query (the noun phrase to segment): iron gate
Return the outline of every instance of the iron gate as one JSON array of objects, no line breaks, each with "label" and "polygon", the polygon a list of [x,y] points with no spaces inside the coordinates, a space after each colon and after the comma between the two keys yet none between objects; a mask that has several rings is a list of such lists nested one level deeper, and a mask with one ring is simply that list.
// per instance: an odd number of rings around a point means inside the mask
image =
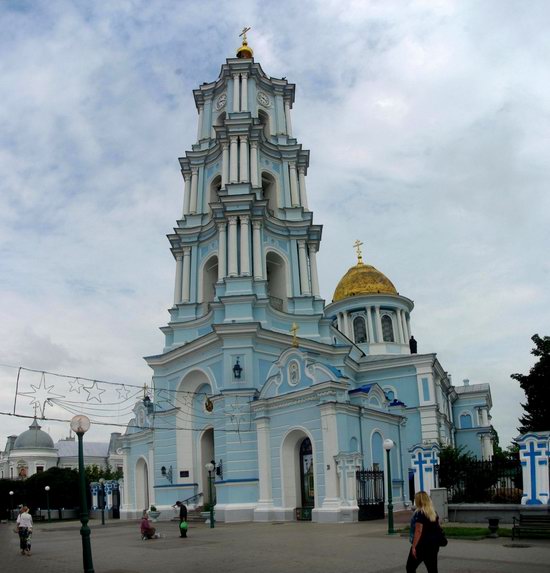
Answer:
[{"label": "iron gate", "polygon": [[380,519],[384,519],[384,472],[379,470],[360,470],[356,472],[357,490],[357,500],[359,508],[358,519],[362,521]]}]

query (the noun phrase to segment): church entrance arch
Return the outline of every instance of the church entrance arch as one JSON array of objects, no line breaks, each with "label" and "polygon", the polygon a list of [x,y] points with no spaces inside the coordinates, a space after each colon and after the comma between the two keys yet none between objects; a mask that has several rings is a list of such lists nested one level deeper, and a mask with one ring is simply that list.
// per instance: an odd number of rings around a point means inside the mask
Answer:
[{"label": "church entrance arch", "polygon": [[135,489],[136,509],[139,510],[148,509],[150,504],[149,501],[149,486],[148,465],[144,458],[139,458],[136,464],[135,477]]},{"label": "church entrance arch", "polygon": [[297,519],[311,520],[311,511],[315,506],[314,452],[311,440],[304,430],[296,429],[289,432],[283,441],[281,448],[281,464],[283,503],[284,507],[295,509]]},{"label": "church entrance arch", "polygon": [[[215,460],[214,455],[215,452],[214,447],[214,432],[213,428],[209,428],[201,434],[200,441],[200,447],[199,466],[201,469],[201,479],[200,484],[204,502],[209,503],[215,503],[215,500],[210,498],[210,490],[208,481],[209,477],[208,472],[205,466],[210,462]],[[212,487],[212,496],[215,498],[214,487]]]}]

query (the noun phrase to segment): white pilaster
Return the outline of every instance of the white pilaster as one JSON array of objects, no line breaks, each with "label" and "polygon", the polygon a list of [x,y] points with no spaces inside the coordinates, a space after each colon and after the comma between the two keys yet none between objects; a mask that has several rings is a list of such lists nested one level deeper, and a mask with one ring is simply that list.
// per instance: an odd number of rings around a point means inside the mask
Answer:
[{"label": "white pilaster", "polygon": [[229,181],[229,144],[226,142],[222,142],[222,171],[221,175],[222,179],[221,185],[224,189]]},{"label": "white pilaster", "polygon": [[240,242],[241,264],[241,275],[246,276],[250,276],[250,261],[249,238],[250,234],[249,221],[249,215],[240,215]]},{"label": "white pilaster", "polygon": [[290,162],[289,165],[290,183],[290,187],[291,201],[292,207],[299,207],[299,200],[298,183],[296,169],[296,165],[294,162]]},{"label": "white pilaster", "polygon": [[375,316],[377,331],[377,342],[383,342],[383,338],[382,327],[381,321],[380,306],[375,306]]},{"label": "white pilaster", "polygon": [[372,307],[368,306],[367,308],[366,306],[367,324],[369,338],[369,342],[372,343],[375,341],[373,328],[372,317],[371,310],[372,312]]},{"label": "white pilaster", "polygon": [[241,111],[248,111],[248,92],[247,79],[248,75],[246,72],[242,72],[241,75],[242,82],[241,87]]},{"label": "white pilaster", "polygon": [[176,272],[174,292],[174,305],[175,305],[181,302],[182,284],[183,262],[183,255],[178,254],[176,258]]},{"label": "white pilaster", "polygon": [[343,313],[344,333],[347,337],[351,339],[350,327],[349,322],[349,315],[347,311],[344,311]]},{"label": "white pilaster", "polygon": [[188,172],[183,174],[184,180],[184,198],[183,211],[183,215],[189,214],[190,207],[191,185],[191,176]]},{"label": "white pilaster", "polygon": [[489,426],[488,411],[487,407],[483,407],[481,410],[481,421],[483,426]]},{"label": "white pilaster", "polygon": [[229,224],[228,231],[228,275],[231,277],[238,276],[237,242],[237,216],[228,216],[228,223]]},{"label": "white pilaster", "polygon": [[240,142],[240,167],[239,180],[244,183],[249,181],[248,166],[248,159],[249,157],[247,136],[243,135],[239,136]]},{"label": "white pilaster", "polygon": [[306,244],[305,240],[299,240],[298,243],[299,265],[300,279],[301,295],[310,295],[309,282],[307,263],[306,248]]},{"label": "white pilaster", "polygon": [[230,168],[229,179],[230,183],[238,183],[238,136],[230,136]]},{"label": "white pilaster", "polygon": [[190,213],[194,215],[197,211],[198,187],[198,167],[192,167],[191,182],[191,188],[190,209]]},{"label": "white pilaster", "polygon": [[202,137],[203,118],[204,116],[204,106],[200,104],[199,109],[198,119],[197,134],[197,140],[199,141]]},{"label": "white pilaster", "polygon": [[227,244],[226,228],[227,226],[225,222],[219,222],[218,225],[219,236],[218,245],[218,282],[221,282],[225,277],[227,273],[227,255],[226,253],[227,249],[226,242]]},{"label": "white pilaster", "polygon": [[287,100],[284,103],[284,107],[286,123],[286,130],[289,137],[292,137],[292,126],[291,121],[290,106],[290,102],[291,101]]},{"label": "white pilaster", "polygon": [[240,89],[239,73],[235,73],[233,76],[233,112],[237,112],[240,111],[240,102],[239,93]]},{"label": "white pilaster", "polygon": [[269,418],[264,418],[256,419],[257,440],[258,454],[259,480],[259,496],[258,505],[263,506],[263,509],[267,509],[273,506],[272,487],[271,456],[270,447],[270,425]]},{"label": "white pilaster", "polygon": [[258,141],[250,141],[250,161],[251,183],[253,187],[260,187],[260,184],[258,174]]},{"label": "white pilaster", "polygon": [[301,204],[305,210],[309,210],[307,201],[307,197],[305,177],[305,167],[298,167],[299,186],[300,190],[300,194]]},{"label": "white pilaster", "polygon": [[190,289],[191,251],[191,247],[183,247],[183,261],[182,284],[182,302],[186,303],[190,302]]},{"label": "white pilaster", "polygon": [[401,318],[401,310],[397,308],[396,314],[397,330],[398,338],[399,338],[398,342],[402,344],[406,342],[404,333],[403,328],[403,324]]},{"label": "white pilaster", "polygon": [[410,339],[412,335],[410,321],[410,314],[406,314],[406,321],[407,325],[408,339]]},{"label": "white pilaster", "polygon": [[309,250],[310,270],[311,276],[312,292],[313,296],[318,297],[320,296],[320,292],[319,285],[317,263],[316,258],[317,248],[317,244],[313,242],[308,243]]},{"label": "white pilaster", "polygon": [[253,270],[254,278],[259,280],[263,280],[263,264],[262,260],[261,239],[261,220],[253,220]]},{"label": "white pilaster", "polygon": [[338,495],[337,474],[334,457],[338,454],[338,432],[336,420],[336,409],[334,403],[328,403],[320,405],[323,451],[323,456],[324,464],[321,466],[325,472],[325,496],[322,508],[340,506],[340,500]]}]

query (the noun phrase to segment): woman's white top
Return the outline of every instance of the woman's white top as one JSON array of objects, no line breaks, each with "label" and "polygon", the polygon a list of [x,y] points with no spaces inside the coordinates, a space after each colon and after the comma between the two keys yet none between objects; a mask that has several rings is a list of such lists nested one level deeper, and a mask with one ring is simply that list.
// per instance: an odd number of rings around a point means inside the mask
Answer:
[{"label": "woman's white top", "polygon": [[17,518],[17,523],[19,527],[33,528],[33,524],[32,517],[29,513],[25,512],[26,513],[21,513]]}]

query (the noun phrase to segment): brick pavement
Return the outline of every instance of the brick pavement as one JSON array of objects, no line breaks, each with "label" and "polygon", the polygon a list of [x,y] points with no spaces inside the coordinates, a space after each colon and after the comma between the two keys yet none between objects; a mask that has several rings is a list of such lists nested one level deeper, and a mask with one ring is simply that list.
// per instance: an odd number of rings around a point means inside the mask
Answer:
[{"label": "brick pavement", "polygon": [[[156,525],[165,538],[143,542],[140,538],[138,522],[107,522],[105,527],[92,522],[92,544],[95,573],[203,573],[207,571],[220,571],[224,573],[281,573],[291,570],[309,573],[392,573],[403,572],[408,549],[407,538],[385,535],[385,521],[324,525],[309,523],[255,524],[218,524],[214,530],[203,524],[192,524],[187,540],[178,538],[177,523],[163,522]],[[0,524],[1,572],[79,573],[82,569],[82,556],[78,522],[36,524],[33,539],[33,556],[21,557],[18,551],[18,539],[11,524]],[[471,541],[453,540],[440,552],[440,573],[548,573],[550,560],[550,540],[527,541],[528,548],[509,548],[510,539]]]}]

